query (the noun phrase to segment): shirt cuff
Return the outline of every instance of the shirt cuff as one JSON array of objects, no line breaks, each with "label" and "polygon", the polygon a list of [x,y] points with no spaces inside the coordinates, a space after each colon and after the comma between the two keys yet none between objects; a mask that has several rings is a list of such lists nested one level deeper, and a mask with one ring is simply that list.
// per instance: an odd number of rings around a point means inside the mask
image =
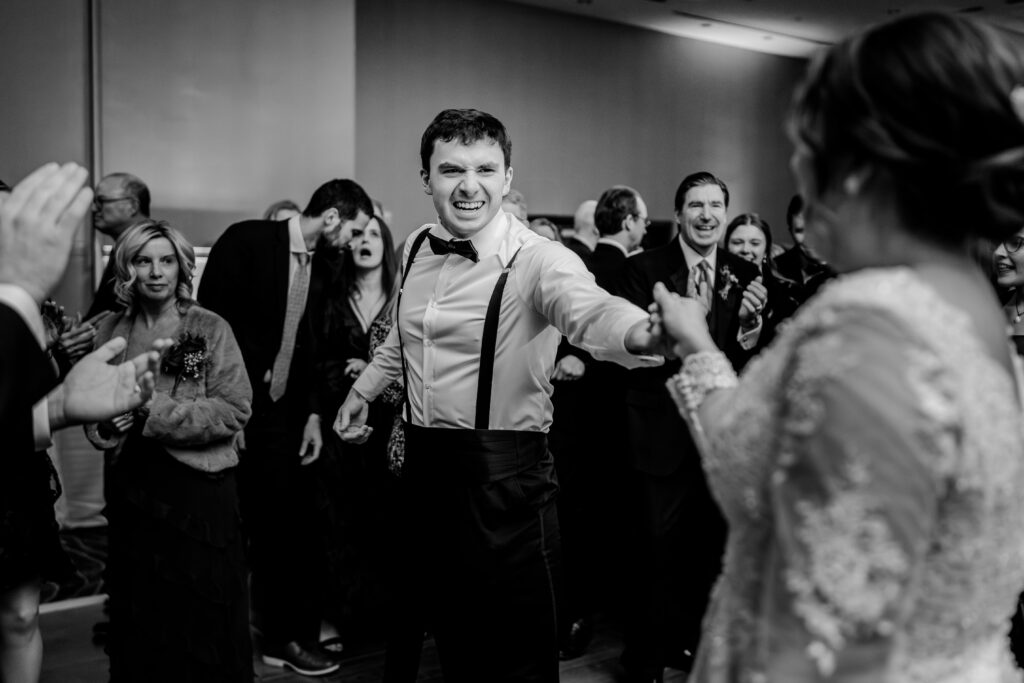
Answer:
[{"label": "shirt cuff", "polygon": [[52,445],[52,441],[48,413],[48,398],[44,396],[33,408],[33,431],[35,447],[36,452],[46,450]]},{"label": "shirt cuff", "polygon": [[46,346],[45,335],[42,318],[34,299],[21,287],[11,284],[0,284],[0,302],[6,303],[18,313],[35,337],[41,348],[45,350]]},{"label": "shirt cuff", "polygon": [[368,402],[375,400],[388,384],[390,384],[384,372],[378,368],[371,362],[363,371],[354,383],[351,388],[361,396]]},{"label": "shirt cuff", "polygon": [[751,330],[744,332],[741,328],[738,333],[737,339],[742,349],[748,351],[752,349],[758,342],[763,326],[763,319],[759,316],[757,326]]}]

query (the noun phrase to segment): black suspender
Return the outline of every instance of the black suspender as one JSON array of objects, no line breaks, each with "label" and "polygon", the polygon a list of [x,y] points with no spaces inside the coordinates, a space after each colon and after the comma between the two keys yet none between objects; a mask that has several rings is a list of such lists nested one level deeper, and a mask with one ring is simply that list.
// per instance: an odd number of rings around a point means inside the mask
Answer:
[{"label": "black suspender", "polygon": [[489,301],[482,338],[480,356],[480,366],[478,374],[478,388],[476,404],[475,429],[489,429],[489,414],[492,390],[493,373],[496,349],[497,330],[503,293],[509,272],[522,246],[514,254],[500,274]]},{"label": "black suspender", "polygon": [[[522,246],[514,254],[502,271],[492,292],[486,314],[481,345],[475,420],[475,429],[488,429],[498,325],[503,293],[511,268]],[[411,408],[409,400],[409,389],[406,360],[401,336],[400,317],[401,299],[410,270],[417,253],[427,236],[429,229],[420,232],[413,241],[402,277],[402,286],[399,291],[395,311],[395,323],[397,327],[402,363],[403,379],[405,386],[405,402],[406,420],[411,422]]]},{"label": "black suspender", "polygon": [[402,276],[402,283],[396,301],[394,324],[397,330],[401,355],[404,391],[404,405],[407,422],[411,423],[411,408],[409,400],[409,385],[407,375],[407,368],[403,342],[401,337],[400,316],[401,299],[412,264],[419,249],[427,236],[429,228],[420,232],[413,241]]}]

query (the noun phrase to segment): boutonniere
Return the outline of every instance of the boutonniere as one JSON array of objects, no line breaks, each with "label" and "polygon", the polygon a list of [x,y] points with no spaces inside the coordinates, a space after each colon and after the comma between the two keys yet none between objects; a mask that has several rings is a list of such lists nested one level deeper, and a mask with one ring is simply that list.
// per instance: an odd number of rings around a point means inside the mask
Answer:
[{"label": "boutonniere", "polygon": [[203,369],[209,362],[209,357],[206,339],[202,336],[189,333],[183,333],[172,347],[165,352],[161,368],[163,373],[175,376],[175,390],[182,380],[199,380]]},{"label": "boutonniere", "polygon": [[719,287],[719,294],[723,301],[727,301],[732,288],[732,287],[740,284],[739,280],[731,271],[728,266],[724,266],[720,272],[722,282]]}]

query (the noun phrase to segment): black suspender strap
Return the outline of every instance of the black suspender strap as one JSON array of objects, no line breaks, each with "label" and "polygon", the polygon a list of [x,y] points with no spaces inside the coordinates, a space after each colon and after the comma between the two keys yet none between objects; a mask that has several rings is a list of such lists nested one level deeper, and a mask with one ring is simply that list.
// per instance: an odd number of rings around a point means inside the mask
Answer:
[{"label": "black suspender strap", "polygon": [[503,293],[508,276],[514,262],[522,246],[513,255],[502,271],[490,298],[486,315],[481,345],[476,407],[475,428],[479,430],[489,429],[489,414],[491,401],[493,374],[495,358],[498,324]]},{"label": "black suspender strap", "polygon": [[400,316],[401,299],[405,284],[416,255],[429,232],[429,228],[420,232],[413,241],[402,276],[402,285],[397,296],[395,311],[395,317],[394,324],[397,330],[401,356],[404,391],[404,406],[407,422],[411,423],[412,419],[409,397],[409,385],[407,375],[407,367],[401,335]]}]

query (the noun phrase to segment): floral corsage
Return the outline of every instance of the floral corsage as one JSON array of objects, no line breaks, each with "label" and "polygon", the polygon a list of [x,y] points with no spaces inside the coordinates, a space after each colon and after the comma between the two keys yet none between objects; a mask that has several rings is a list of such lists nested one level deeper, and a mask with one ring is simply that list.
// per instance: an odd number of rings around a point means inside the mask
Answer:
[{"label": "floral corsage", "polygon": [[206,339],[202,336],[189,333],[183,333],[172,347],[165,352],[161,369],[164,374],[175,376],[174,389],[176,389],[182,381],[190,380],[197,381],[202,375],[203,369],[210,361]]},{"label": "floral corsage", "polygon": [[732,288],[732,287],[740,284],[739,280],[731,271],[728,266],[724,266],[721,271],[722,283],[719,288],[719,294],[723,301],[727,301]]}]

